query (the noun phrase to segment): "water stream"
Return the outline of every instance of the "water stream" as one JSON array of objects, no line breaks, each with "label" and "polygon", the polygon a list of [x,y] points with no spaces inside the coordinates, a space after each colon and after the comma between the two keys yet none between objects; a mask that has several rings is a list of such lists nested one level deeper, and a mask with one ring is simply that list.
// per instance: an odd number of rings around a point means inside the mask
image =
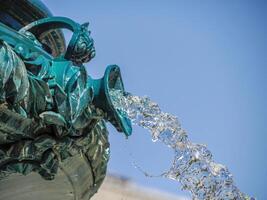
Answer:
[{"label": "water stream", "polygon": [[119,90],[111,90],[110,94],[114,105],[119,111],[124,113],[131,119],[132,123],[149,130],[150,133],[154,142],[159,141],[173,149],[174,153],[174,159],[170,168],[167,172],[161,175],[164,177],[178,181],[182,185],[182,189],[187,190],[191,193],[192,199],[197,200],[252,200],[255,198],[251,198],[240,191],[234,183],[232,175],[225,166],[214,162],[211,153],[205,145],[193,143],[189,140],[186,131],[182,129],[177,117],[167,113],[162,112],[158,104],[152,101],[147,97],[141,97],[132,95],[129,93],[123,93]]}]

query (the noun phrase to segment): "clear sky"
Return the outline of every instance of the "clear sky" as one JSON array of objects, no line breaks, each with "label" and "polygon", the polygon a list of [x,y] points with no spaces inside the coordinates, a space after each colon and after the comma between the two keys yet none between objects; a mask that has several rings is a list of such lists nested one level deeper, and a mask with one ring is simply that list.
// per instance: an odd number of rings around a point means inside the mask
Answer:
[{"label": "clear sky", "polygon": [[[89,21],[96,48],[96,57],[87,67],[89,74],[96,78],[102,77],[107,64],[118,64],[121,68],[126,90],[137,95],[147,95],[160,104],[163,110],[178,116],[184,129],[186,129],[192,141],[207,144],[213,154],[216,161],[226,165],[234,176],[235,182],[242,191],[260,199],[267,199],[266,181],[267,177],[267,122],[267,36],[267,1],[249,0],[194,1],[188,0],[114,0],[110,1],[94,0],[74,0],[70,1],[54,0],[43,0],[54,15],[69,17],[81,23]],[[147,178],[130,164],[133,159],[147,171],[153,174],[159,174],[168,167],[172,158],[172,152],[162,145],[151,142],[148,132],[139,128],[134,127],[133,135],[127,140],[110,126],[111,158],[109,165],[110,172],[124,175],[131,178],[139,184],[164,190],[181,195],[189,194],[180,190],[178,183],[160,178]]]}]

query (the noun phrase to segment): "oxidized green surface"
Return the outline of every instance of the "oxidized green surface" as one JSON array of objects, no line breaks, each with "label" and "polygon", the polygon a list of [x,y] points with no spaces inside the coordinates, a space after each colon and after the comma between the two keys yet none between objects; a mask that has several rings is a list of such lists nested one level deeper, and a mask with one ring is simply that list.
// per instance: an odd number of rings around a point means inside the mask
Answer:
[{"label": "oxidized green surface", "polygon": [[[55,177],[59,163],[74,155],[81,154],[86,158],[92,171],[93,186],[89,189],[92,196],[101,185],[106,173],[106,168],[109,157],[109,146],[105,121],[111,122],[120,132],[124,132],[127,137],[131,134],[131,123],[126,117],[113,108],[109,95],[109,90],[113,88],[124,90],[119,67],[114,65],[108,66],[103,79],[95,80],[88,76],[83,63],[90,61],[95,56],[94,43],[87,28],[88,24],[80,25],[67,18],[59,17],[51,17],[36,21],[17,31],[10,28],[0,23],[0,177],[7,176],[11,173],[20,173],[26,175],[32,171],[37,172],[44,178],[49,180]],[[48,53],[44,45],[37,40],[43,31],[53,30],[56,28],[65,28],[72,31],[73,35],[65,53],[58,57],[54,57]]]}]

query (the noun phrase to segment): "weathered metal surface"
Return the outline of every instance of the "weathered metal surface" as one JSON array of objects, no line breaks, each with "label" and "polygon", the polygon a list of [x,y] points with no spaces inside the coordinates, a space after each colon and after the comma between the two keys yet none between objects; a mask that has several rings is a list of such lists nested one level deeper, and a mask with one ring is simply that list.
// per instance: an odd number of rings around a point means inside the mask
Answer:
[{"label": "weathered metal surface", "polygon": [[0,182],[0,199],[17,200],[37,200],[62,200],[60,199],[69,200],[76,200],[87,199],[91,196],[90,191],[88,188],[93,185],[92,178],[92,173],[88,164],[81,155],[77,155],[70,158],[60,164],[57,176],[53,180],[49,181],[42,179],[39,175],[35,173],[31,173],[26,176],[19,174],[12,174],[6,178],[2,179]]},{"label": "weathered metal surface", "polygon": [[[11,200],[14,196],[7,191],[7,185],[17,188],[34,196],[41,192],[37,187],[43,186],[55,196],[49,199],[60,199],[63,191],[69,198],[80,199],[88,199],[98,190],[105,176],[109,153],[108,133],[105,125],[105,121],[111,122],[119,132],[124,132],[127,137],[131,134],[131,124],[128,118],[117,110],[110,99],[109,93],[110,89],[124,89],[119,67],[115,65],[108,66],[102,79],[95,80],[88,76],[83,63],[90,61],[95,56],[94,42],[88,30],[88,24],[81,25],[69,19],[62,17],[51,17],[34,21],[17,31],[0,23],[0,181],[1,193],[0,198]],[[41,38],[42,34],[59,28],[66,28],[72,31],[73,35],[65,51],[59,56],[48,50],[47,45]],[[67,180],[66,188],[56,191],[60,184],[64,185]],[[35,172],[39,173],[44,180],[39,179]],[[20,185],[24,177],[26,185]],[[27,193],[19,199],[28,198]],[[68,189],[68,183],[73,189]],[[17,174],[22,174],[28,176],[21,176]]]}]

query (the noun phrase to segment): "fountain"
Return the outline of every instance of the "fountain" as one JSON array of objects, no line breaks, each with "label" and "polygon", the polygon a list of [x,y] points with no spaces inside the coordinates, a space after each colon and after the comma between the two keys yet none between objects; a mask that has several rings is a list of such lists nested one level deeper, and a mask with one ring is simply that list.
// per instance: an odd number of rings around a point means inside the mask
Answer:
[{"label": "fountain", "polygon": [[[153,141],[160,141],[174,150],[175,156],[172,167],[161,176],[180,181],[183,188],[190,191],[194,199],[251,199],[237,189],[233,181],[232,176],[224,166],[214,162],[211,155],[206,146],[190,142],[186,133],[181,127],[176,117],[161,111],[157,104],[146,97],[142,98],[125,92],[119,67],[115,65],[108,66],[103,77],[96,80],[87,75],[84,64],[90,61],[95,55],[94,42],[90,35],[87,23],[81,25],[67,18],[61,17],[53,17],[46,7],[39,1],[22,0],[24,1],[5,1],[0,7],[1,14],[0,33],[0,199],[10,200],[15,199],[49,199],[54,200],[63,198],[79,200],[90,199],[97,191],[105,177],[107,164],[109,157],[109,148],[108,135],[105,122],[109,122],[114,125],[117,130],[124,133],[126,137],[130,136],[132,131],[132,122],[151,131]],[[67,29],[73,32],[71,39],[66,48],[63,33],[58,29]]]}]

